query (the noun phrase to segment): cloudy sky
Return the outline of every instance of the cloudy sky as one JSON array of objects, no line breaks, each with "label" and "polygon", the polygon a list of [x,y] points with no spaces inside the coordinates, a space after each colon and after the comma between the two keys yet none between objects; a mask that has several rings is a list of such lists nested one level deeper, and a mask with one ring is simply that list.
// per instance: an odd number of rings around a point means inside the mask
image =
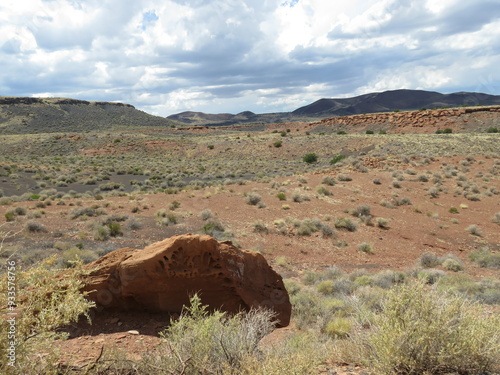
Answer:
[{"label": "cloudy sky", "polygon": [[27,0],[0,0],[0,96],[52,96],[125,102],[149,113],[165,116],[187,110],[215,113],[250,110],[259,113],[293,110],[323,97],[344,97],[399,88],[434,90],[439,92],[474,91],[500,95],[500,0]]}]

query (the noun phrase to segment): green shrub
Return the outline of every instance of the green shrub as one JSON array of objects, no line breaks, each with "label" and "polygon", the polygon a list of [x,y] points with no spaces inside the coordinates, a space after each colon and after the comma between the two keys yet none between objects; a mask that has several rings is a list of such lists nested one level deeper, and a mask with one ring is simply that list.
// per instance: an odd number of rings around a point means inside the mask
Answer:
[{"label": "green shrub", "polygon": [[449,213],[456,214],[460,213],[459,212],[457,208],[456,207],[452,207],[449,209]]},{"label": "green shrub", "polygon": [[215,218],[211,218],[207,220],[206,224],[203,225],[202,230],[201,228],[202,233],[210,235],[216,237],[224,232],[225,232],[225,228],[223,224],[221,223],[219,219]]},{"label": "green shrub", "polygon": [[333,165],[337,163],[346,158],[346,155],[340,154],[338,155],[337,155],[330,160],[330,164]]},{"label": "green shrub", "polygon": [[491,127],[487,129],[487,133],[499,133],[499,129],[495,127]]},{"label": "green shrub", "polygon": [[373,130],[372,130],[366,130],[366,134],[370,135],[375,133],[374,132]]},{"label": "green shrub", "polygon": [[4,215],[7,222],[11,222],[14,221],[16,216],[13,210],[8,210],[10,211],[7,211]]},{"label": "green shrub", "polygon": [[282,141],[276,141],[273,143],[274,147],[279,148],[282,146]]},{"label": "green shrub", "polygon": [[109,232],[109,236],[113,237],[122,236],[123,234],[121,226],[121,224],[117,222],[111,222],[108,224]]},{"label": "green shrub", "polygon": [[303,161],[307,163],[307,164],[311,164],[317,162],[318,160],[318,156],[314,153],[309,153],[305,155],[304,154],[303,159],[302,157]]},{"label": "green shrub", "polygon": [[281,192],[277,194],[277,198],[281,201],[286,201],[286,194],[282,192]]},{"label": "green shrub", "polygon": [[381,313],[373,320],[372,333],[367,337],[371,352],[371,364],[376,371],[385,374],[441,374],[445,373],[476,374],[494,371],[500,363],[500,337],[498,331],[500,324],[500,315],[486,313],[481,306],[470,303],[461,297],[453,297],[442,293],[436,288],[427,286],[423,281],[402,285],[389,291]]},{"label": "green shrub", "polygon": [[319,195],[329,196],[333,194],[324,186],[322,185],[319,185],[316,190]]}]

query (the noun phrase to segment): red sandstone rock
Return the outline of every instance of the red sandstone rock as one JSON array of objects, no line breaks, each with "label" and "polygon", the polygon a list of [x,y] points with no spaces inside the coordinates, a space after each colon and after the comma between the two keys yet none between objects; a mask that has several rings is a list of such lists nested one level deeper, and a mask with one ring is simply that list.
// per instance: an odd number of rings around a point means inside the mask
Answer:
[{"label": "red sandstone rock", "polygon": [[186,234],[169,238],[140,250],[129,248],[118,249],[87,265],[93,271],[85,279],[84,291],[91,291],[88,297],[104,308],[119,310],[143,310],[157,312],[180,313],[183,307],[188,304],[190,296],[196,293],[200,295],[202,302],[212,309],[219,309],[232,313],[259,307],[267,307],[274,310],[281,326],[289,325],[291,310],[289,298],[281,277],[268,264],[261,254],[238,249],[229,242],[219,242],[210,236]]}]

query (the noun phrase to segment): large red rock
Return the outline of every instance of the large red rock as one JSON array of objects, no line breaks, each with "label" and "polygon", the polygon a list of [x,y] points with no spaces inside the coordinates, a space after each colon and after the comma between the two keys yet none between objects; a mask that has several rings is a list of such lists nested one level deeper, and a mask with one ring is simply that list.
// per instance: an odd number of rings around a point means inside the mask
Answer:
[{"label": "large red rock", "polygon": [[119,310],[145,310],[155,312],[180,313],[184,305],[188,304],[190,296],[196,293],[200,295],[202,303],[213,309],[219,309],[232,313],[259,307],[267,307],[274,310],[281,326],[288,326],[291,313],[291,305],[281,277],[268,264],[261,254],[238,249],[229,242],[219,242],[211,236],[186,234],[169,238],[141,249],[124,248],[116,250],[87,265],[92,271],[85,279],[84,291],[90,291],[88,297],[104,308]]}]

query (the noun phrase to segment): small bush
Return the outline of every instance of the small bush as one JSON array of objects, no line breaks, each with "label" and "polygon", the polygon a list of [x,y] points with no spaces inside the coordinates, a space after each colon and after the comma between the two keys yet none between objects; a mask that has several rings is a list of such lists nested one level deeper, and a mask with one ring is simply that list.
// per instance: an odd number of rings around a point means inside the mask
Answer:
[{"label": "small bush", "polygon": [[277,198],[281,201],[286,201],[286,194],[282,192],[281,192],[277,194]]},{"label": "small bush", "polygon": [[14,210],[15,214],[21,216],[25,216],[27,212],[26,208],[22,207],[15,207]]},{"label": "small bush", "polygon": [[[61,373],[61,369],[56,369],[54,364],[59,360],[54,344],[56,339],[67,337],[58,328],[78,321],[83,314],[90,320],[89,311],[96,304],[86,299],[81,290],[83,286],[82,277],[85,273],[80,263],[73,264],[73,268],[62,274],[54,265],[58,262],[54,256],[33,267],[17,269],[15,282],[18,286],[16,293],[16,310],[23,312],[15,318],[15,349],[16,353],[15,367],[9,367],[7,359],[9,342],[8,338],[10,325],[3,320],[0,326],[0,351],[4,357],[0,363],[0,374],[52,374]],[[11,282],[6,271],[0,277],[0,305],[7,309],[7,295]],[[43,350],[44,360],[34,360]]]},{"label": "small bush", "polygon": [[309,196],[300,194],[300,193],[297,192],[292,195],[292,201],[298,203],[300,203],[304,201],[310,201],[310,197]]},{"label": "small bush", "polygon": [[378,227],[384,229],[388,229],[388,220],[384,218],[380,217],[379,216],[376,220],[376,223]]},{"label": "small bush", "polygon": [[141,229],[143,225],[141,220],[137,218],[133,217],[132,217],[128,219],[125,225],[128,230],[139,230]]},{"label": "small bush", "polygon": [[345,182],[352,181],[352,178],[348,175],[343,174],[339,174],[337,177],[339,181]]},{"label": "small bush", "polygon": [[491,221],[495,223],[500,225],[500,212],[498,212],[492,217]]},{"label": "small bush", "polygon": [[449,213],[456,214],[460,213],[459,212],[457,208],[456,207],[452,207],[449,209]]},{"label": "small bush", "polygon": [[427,268],[431,268],[439,266],[442,264],[442,260],[436,255],[435,254],[426,252],[419,259],[418,264],[422,267]]},{"label": "small bush", "polygon": [[112,237],[122,236],[123,234],[121,226],[121,224],[117,222],[110,222],[108,225],[109,231],[109,235]]},{"label": "small bush", "polygon": [[482,249],[478,250],[469,254],[469,258],[476,263],[481,267],[487,268],[500,269],[500,253],[496,252],[491,252],[486,247]]},{"label": "small bush", "polygon": [[280,148],[282,145],[282,141],[275,141],[273,144],[275,148]]},{"label": "small bush", "polygon": [[465,268],[461,260],[453,256],[449,256],[443,261],[442,265],[444,269],[455,272],[461,271]]},{"label": "small bush", "polygon": [[93,231],[93,236],[94,240],[100,241],[104,241],[108,240],[110,235],[109,232],[109,228],[106,226],[100,225],[96,225]]},{"label": "small bush", "polygon": [[268,233],[269,231],[266,225],[260,219],[253,224],[253,231],[257,233]]},{"label": "small bush", "polygon": [[333,294],[334,290],[334,281],[332,280],[321,280],[316,286],[317,291],[322,294],[324,295],[328,295]]},{"label": "small bush", "polygon": [[309,153],[305,155],[304,155],[302,159],[305,163],[310,164],[314,163],[318,161],[318,156],[314,153]]},{"label": "small bush", "polygon": [[170,203],[169,208],[169,209],[173,211],[174,210],[175,210],[181,206],[181,203],[177,201],[174,201]]},{"label": "small bush", "polygon": [[337,155],[330,160],[330,164],[333,165],[341,161],[346,158],[346,155],[340,154],[338,155]]},{"label": "small bush", "polygon": [[336,182],[334,178],[335,177],[330,176],[324,176],[321,183],[328,186],[333,186],[337,183]]},{"label": "small bush", "polygon": [[487,129],[487,133],[499,133],[499,129],[495,127],[491,127]]},{"label": "small bush", "polygon": [[202,233],[207,234],[211,236],[216,237],[221,234],[225,232],[225,228],[223,224],[221,223],[219,219],[215,218],[210,218],[212,219],[207,220],[206,224],[203,225],[202,230],[201,228]]},{"label": "small bush", "polygon": [[368,205],[361,205],[352,211],[352,215],[359,218],[369,216],[371,215],[371,207]]},{"label": "small bush", "polygon": [[211,210],[209,209],[204,209],[200,214],[200,218],[204,221],[205,221],[213,217],[213,214]]},{"label": "small bush", "polygon": [[324,332],[331,337],[339,339],[343,339],[348,337],[353,328],[353,324],[351,320],[347,318],[339,317],[335,317],[327,323],[325,329],[324,327]]},{"label": "small bush", "polygon": [[324,186],[321,185],[317,187],[316,191],[319,195],[330,196],[332,193]]},{"label": "small bush", "polygon": [[7,222],[11,222],[15,220],[16,216],[13,210],[8,210],[4,215]]},{"label": "small bush", "polygon": [[500,363],[498,326],[500,326],[500,314],[488,314],[479,306],[468,302],[462,297],[451,297],[432,287],[428,287],[423,281],[410,284],[404,284],[389,291],[381,314],[374,320],[371,333],[368,338],[369,345],[371,349],[371,364],[377,372],[385,374],[440,374],[444,373],[477,374],[495,370]]},{"label": "small bush", "polygon": [[357,229],[357,225],[351,220],[347,218],[342,217],[338,219],[337,218],[335,222],[335,226],[337,229],[346,230],[352,232],[356,231]]},{"label": "small bush", "polygon": [[246,203],[250,205],[258,205],[261,201],[262,197],[259,194],[255,193],[248,193],[246,196]]},{"label": "small bush", "polygon": [[365,242],[358,244],[358,250],[364,253],[369,254],[373,254],[373,249],[371,244],[366,242]]},{"label": "small bush", "polygon": [[473,224],[469,226],[465,229],[471,234],[477,236],[481,236],[481,232],[478,226],[474,224]]},{"label": "small bush", "polygon": [[185,308],[178,321],[172,321],[170,326],[159,335],[167,342],[170,349],[161,354],[161,359],[159,364],[161,373],[190,374],[222,374],[227,369],[239,370],[246,359],[257,354],[259,341],[274,329],[276,322],[271,312],[267,310],[252,310],[247,313],[242,313],[231,316],[219,311],[209,313],[208,307],[202,305],[200,297],[194,295],[190,300],[190,306]]},{"label": "small bush", "polygon": [[34,233],[47,232],[47,231],[44,225],[35,221],[28,221],[25,225],[25,229],[30,232]]}]

